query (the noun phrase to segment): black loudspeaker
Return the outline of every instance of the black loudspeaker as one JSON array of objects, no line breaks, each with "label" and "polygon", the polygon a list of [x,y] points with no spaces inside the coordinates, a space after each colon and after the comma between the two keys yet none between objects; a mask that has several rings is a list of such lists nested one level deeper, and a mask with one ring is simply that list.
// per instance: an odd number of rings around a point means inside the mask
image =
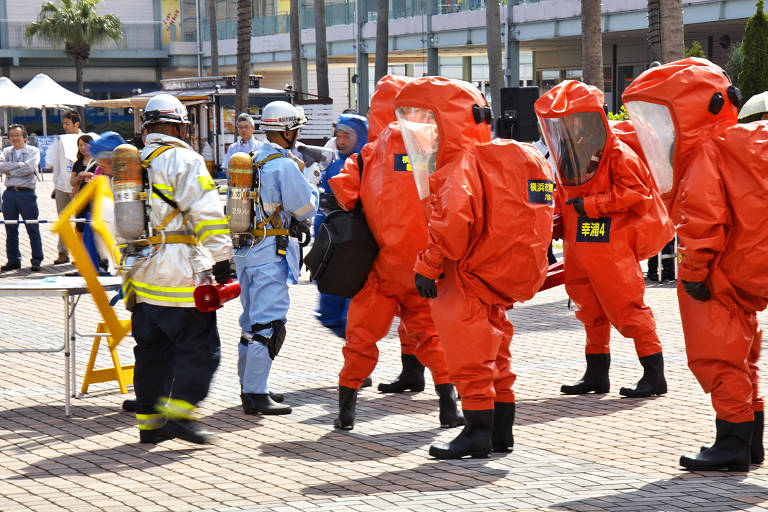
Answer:
[{"label": "black loudspeaker", "polygon": [[497,120],[496,135],[501,138],[512,139],[523,142],[532,142],[539,139],[537,120],[534,109],[534,102],[539,98],[539,89],[535,85],[534,86],[501,88],[501,107],[499,112],[500,116]]}]

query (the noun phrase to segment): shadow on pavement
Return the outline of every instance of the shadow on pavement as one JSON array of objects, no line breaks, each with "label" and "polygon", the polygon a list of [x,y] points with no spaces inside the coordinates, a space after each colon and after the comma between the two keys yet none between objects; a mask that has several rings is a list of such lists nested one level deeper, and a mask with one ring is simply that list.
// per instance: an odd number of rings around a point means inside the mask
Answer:
[{"label": "shadow on pavement", "polygon": [[463,491],[474,488],[483,487],[506,477],[509,471],[489,468],[485,466],[490,459],[465,459],[458,461],[430,461],[414,468],[362,476],[357,478],[305,487],[301,490],[301,494],[311,496],[362,496],[382,492],[390,493],[416,491],[423,493],[444,491]]},{"label": "shadow on pavement", "polygon": [[369,435],[352,431],[331,430],[319,438],[314,440],[261,444],[260,449],[264,456],[304,460],[336,462],[340,461],[361,462],[396,457],[408,452],[423,449],[424,445],[433,441],[440,429],[436,428],[432,430],[420,431],[382,433]]},{"label": "shadow on pavement", "polygon": [[545,423],[563,418],[587,417],[604,416],[620,411],[624,411],[633,409],[655,400],[665,400],[665,397],[641,398],[622,398],[600,394],[588,394],[584,395],[563,395],[537,400],[518,400],[516,410],[515,425],[520,426]]},{"label": "shadow on pavement", "polygon": [[[205,448],[188,448],[189,444],[183,442],[169,441],[163,443],[163,447],[167,446],[172,449],[157,448],[153,445],[140,445],[137,439],[136,443],[124,445],[118,447],[93,450],[87,450],[72,454],[64,454],[32,463],[21,469],[21,474],[5,478],[9,480],[19,480],[49,478],[116,473],[127,471],[150,469],[174,463],[180,460],[190,458],[197,452]],[[187,447],[179,449],[180,443],[184,443]]]},{"label": "shadow on pavement", "polygon": [[557,510],[640,510],[654,512],[662,512],[672,510],[693,510],[697,509],[731,511],[752,509],[757,505],[768,502],[768,489],[761,486],[745,483],[743,474],[733,474],[709,472],[705,474],[719,476],[700,476],[700,474],[688,474],[668,480],[661,480],[647,484],[637,489],[551,505],[550,508]]}]

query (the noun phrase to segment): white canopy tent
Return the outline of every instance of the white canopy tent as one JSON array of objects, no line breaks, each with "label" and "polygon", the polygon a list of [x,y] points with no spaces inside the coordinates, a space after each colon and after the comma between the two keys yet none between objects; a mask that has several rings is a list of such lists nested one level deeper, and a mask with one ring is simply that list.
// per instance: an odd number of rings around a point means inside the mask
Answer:
[{"label": "white canopy tent", "polygon": [[89,98],[74,93],[61,86],[48,76],[40,72],[23,87],[14,93],[7,96],[0,93],[0,107],[29,108],[42,109],[43,134],[47,136],[46,108],[66,108],[66,106],[84,106],[94,101]]},{"label": "white canopy tent", "polygon": [[[14,84],[11,80],[6,77],[0,77],[0,104],[3,104],[5,99],[16,94],[16,93],[20,91],[20,88]],[[4,129],[6,134],[8,129],[8,115],[7,108],[3,108],[3,119]]]}]

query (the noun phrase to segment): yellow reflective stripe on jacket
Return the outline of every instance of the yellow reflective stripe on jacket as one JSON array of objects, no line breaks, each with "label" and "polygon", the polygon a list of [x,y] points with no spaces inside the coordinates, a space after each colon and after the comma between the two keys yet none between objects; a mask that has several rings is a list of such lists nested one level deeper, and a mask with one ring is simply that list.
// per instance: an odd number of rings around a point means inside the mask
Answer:
[{"label": "yellow reflective stripe on jacket", "polygon": [[192,404],[183,400],[164,397],[160,397],[158,403],[155,407],[162,415],[169,419],[192,419],[192,414],[195,408]]},{"label": "yellow reflective stripe on jacket", "polygon": [[[153,186],[162,192],[168,199],[175,200],[174,194],[174,189],[171,185],[163,184],[153,183]],[[153,192],[152,197],[158,199],[163,199],[157,194]]]},{"label": "yellow reflective stripe on jacket", "polygon": [[132,292],[139,296],[161,301],[172,302],[194,302],[194,293],[195,287],[169,287],[157,286],[143,283],[130,278],[123,284],[124,297],[128,297]]},{"label": "yellow reflective stripe on jacket", "polygon": [[138,414],[137,412],[136,416],[138,424],[140,430],[154,430],[160,428],[164,425],[165,421],[165,417],[161,414],[158,413],[154,414]]},{"label": "yellow reflective stripe on jacket", "polygon": [[210,175],[205,175],[203,176],[198,176],[197,178],[203,190],[214,190],[217,188],[216,184],[213,180]]},{"label": "yellow reflective stripe on jacket", "polygon": [[196,225],[194,230],[198,240],[202,242],[207,236],[222,234],[227,236],[230,232],[226,219],[213,219],[209,220],[205,220],[200,222]]}]

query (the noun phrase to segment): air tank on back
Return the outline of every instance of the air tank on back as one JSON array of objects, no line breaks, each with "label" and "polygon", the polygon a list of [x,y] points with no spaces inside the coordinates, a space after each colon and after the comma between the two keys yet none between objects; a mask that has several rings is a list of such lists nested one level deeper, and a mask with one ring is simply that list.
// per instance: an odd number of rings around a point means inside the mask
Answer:
[{"label": "air tank on back", "polygon": [[112,185],[115,204],[115,220],[117,232],[122,239],[131,240],[138,239],[144,232],[144,202],[141,197],[143,190],[142,168],[139,150],[134,146],[127,144],[122,144],[115,148],[112,155],[112,170],[113,178]]},{"label": "air tank on back", "polygon": [[253,185],[253,164],[252,159],[247,153],[237,152],[229,159],[227,212],[230,231],[234,234],[239,233],[245,233],[250,230],[252,215],[252,202],[251,192]]}]

